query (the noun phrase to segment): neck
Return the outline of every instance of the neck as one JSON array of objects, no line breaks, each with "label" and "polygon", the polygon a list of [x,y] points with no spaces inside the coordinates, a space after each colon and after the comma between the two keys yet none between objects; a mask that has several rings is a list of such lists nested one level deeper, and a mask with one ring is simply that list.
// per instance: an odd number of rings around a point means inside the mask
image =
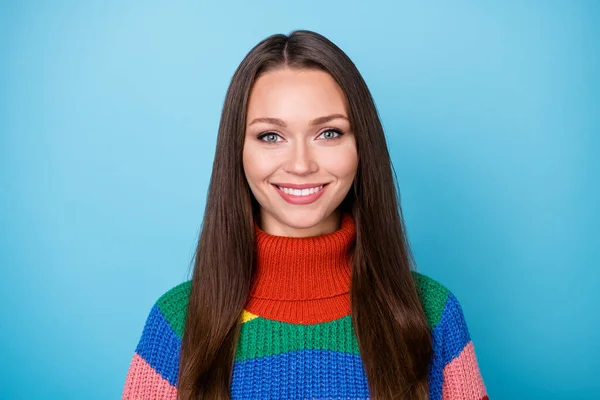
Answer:
[{"label": "neck", "polygon": [[261,214],[260,219],[261,223],[260,228],[262,231],[271,235],[279,236],[298,237],[308,237],[326,235],[340,229],[342,212],[340,210],[336,210],[318,224],[312,227],[299,229],[287,226],[278,220],[271,214],[261,209]]},{"label": "neck", "polygon": [[351,277],[351,255],[355,242],[355,227],[351,214],[343,214],[340,229],[328,234],[309,237],[295,237],[279,236],[268,234],[255,225],[256,239],[256,259],[254,276],[249,298],[245,308],[251,313],[267,318],[285,322],[310,324],[343,317],[350,312],[349,294]]}]

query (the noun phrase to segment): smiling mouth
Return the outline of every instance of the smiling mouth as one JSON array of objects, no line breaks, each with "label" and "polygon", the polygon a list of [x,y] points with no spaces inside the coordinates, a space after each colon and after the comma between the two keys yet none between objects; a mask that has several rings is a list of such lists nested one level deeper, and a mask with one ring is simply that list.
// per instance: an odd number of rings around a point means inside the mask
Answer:
[{"label": "smiling mouth", "polygon": [[324,184],[311,187],[301,189],[291,188],[274,184],[273,185],[280,191],[286,194],[291,196],[302,197],[309,196],[317,193],[321,191],[324,187],[328,185],[328,183]]}]

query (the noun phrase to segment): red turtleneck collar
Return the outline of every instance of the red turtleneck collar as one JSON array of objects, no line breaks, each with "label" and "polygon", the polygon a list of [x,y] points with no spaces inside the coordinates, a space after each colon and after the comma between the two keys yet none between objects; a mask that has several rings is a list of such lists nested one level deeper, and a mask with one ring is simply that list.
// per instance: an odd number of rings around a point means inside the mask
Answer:
[{"label": "red turtleneck collar", "polygon": [[313,324],[330,321],[348,315],[350,311],[351,253],[355,243],[356,234],[354,221],[350,213],[343,213],[340,229],[332,233],[313,237],[288,237],[271,235],[263,231],[255,224],[256,240],[256,268],[253,282],[245,309],[249,312],[268,319],[297,324]]}]

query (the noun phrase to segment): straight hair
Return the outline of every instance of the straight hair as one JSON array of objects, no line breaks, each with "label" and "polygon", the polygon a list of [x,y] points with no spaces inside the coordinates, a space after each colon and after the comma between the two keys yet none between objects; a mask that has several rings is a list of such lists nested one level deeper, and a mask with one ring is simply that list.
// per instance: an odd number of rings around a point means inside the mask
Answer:
[{"label": "straight hair", "polygon": [[242,161],[248,100],[253,84],[260,75],[279,68],[316,69],[330,73],[344,93],[347,101],[350,124],[355,136],[359,162],[353,185],[339,208],[352,214],[356,228],[356,242],[353,250],[350,292],[352,320],[368,382],[370,399],[428,399],[427,371],[432,355],[431,334],[412,273],[415,264],[410,250],[401,209],[399,193],[381,122],[369,89],[355,65],[339,47],[320,34],[305,30],[297,30],[288,35],[276,34],[263,40],[251,49],[234,73],[224,101],[202,227],[194,257],[192,282],[181,347],[178,382],[178,395],[181,400],[210,399],[229,399],[233,365],[240,331],[239,318],[249,294],[254,271],[254,221],[258,221],[259,209],[245,178]]}]

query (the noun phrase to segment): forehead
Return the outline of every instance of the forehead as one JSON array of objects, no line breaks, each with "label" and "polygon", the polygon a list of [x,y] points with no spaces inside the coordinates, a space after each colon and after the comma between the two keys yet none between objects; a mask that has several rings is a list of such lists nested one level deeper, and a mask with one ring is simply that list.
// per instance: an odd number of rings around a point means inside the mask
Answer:
[{"label": "forehead", "polygon": [[347,107],[345,95],[335,80],[327,72],[314,69],[294,69],[287,68],[270,71],[260,76],[256,81],[251,91],[248,106],[248,120],[257,117],[273,117],[288,120],[297,120],[312,119],[320,116],[338,113],[347,115]]}]

